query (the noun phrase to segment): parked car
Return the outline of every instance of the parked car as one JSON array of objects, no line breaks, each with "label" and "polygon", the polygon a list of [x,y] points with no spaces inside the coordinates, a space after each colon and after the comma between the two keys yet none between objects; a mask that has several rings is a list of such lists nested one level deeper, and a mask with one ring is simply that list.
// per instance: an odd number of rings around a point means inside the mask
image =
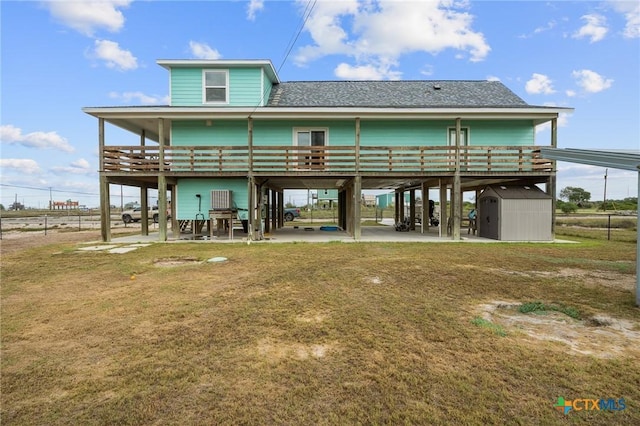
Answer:
[{"label": "parked car", "polygon": [[[141,220],[141,207],[136,208],[123,211],[122,215],[122,219],[125,224],[133,222],[137,222]],[[158,223],[159,219],[158,206],[149,207],[149,212],[148,217],[156,223]],[[167,211],[167,219],[171,218],[170,214]]]},{"label": "parked car", "polygon": [[285,221],[293,221],[296,217],[300,217],[300,209],[298,208],[285,208],[284,217]]}]

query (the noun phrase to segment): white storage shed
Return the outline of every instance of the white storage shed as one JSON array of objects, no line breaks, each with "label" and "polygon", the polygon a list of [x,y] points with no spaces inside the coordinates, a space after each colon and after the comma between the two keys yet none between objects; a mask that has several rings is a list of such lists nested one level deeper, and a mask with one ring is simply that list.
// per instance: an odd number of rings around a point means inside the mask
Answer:
[{"label": "white storage shed", "polygon": [[478,201],[478,225],[480,237],[506,241],[553,241],[552,226],[552,220],[553,202],[552,197],[535,186],[487,186],[480,195]]}]

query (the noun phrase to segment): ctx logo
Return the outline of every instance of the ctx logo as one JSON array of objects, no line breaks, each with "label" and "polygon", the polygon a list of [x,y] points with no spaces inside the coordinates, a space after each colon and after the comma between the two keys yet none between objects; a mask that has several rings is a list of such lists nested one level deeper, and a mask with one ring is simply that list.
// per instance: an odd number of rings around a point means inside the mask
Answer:
[{"label": "ctx logo", "polygon": [[582,399],[566,400],[562,397],[558,397],[557,402],[554,406],[557,410],[567,414],[572,410],[577,411],[620,411],[626,409],[625,401],[621,398],[616,400],[611,398],[607,399],[602,398],[600,399]]}]

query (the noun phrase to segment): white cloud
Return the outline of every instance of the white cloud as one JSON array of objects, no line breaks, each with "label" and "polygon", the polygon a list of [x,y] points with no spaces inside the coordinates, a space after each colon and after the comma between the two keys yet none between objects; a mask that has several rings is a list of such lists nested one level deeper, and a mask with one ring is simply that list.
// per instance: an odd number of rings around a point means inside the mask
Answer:
[{"label": "white cloud", "polygon": [[[570,113],[564,113],[560,112],[558,116],[557,123],[558,127],[567,127],[569,123],[569,119],[572,114]],[[536,135],[545,131],[551,131],[551,123],[550,121],[537,126],[536,125],[535,131]],[[545,102],[543,106],[552,107],[556,107],[557,104],[550,102]]]},{"label": "white cloud", "polygon": [[640,38],[640,2],[636,1],[631,1],[609,0],[609,2],[613,7],[614,10],[625,15],[626,25],[623,34],[625,38]]},{"label": "white cloud", "polygon": [[614,80],[610,79],[607,79],[595,72],[590,70],[581,70],[577,71],[573,71],[572,76],[576,81],[577,85],[581,87],[585,92],[590,93],[597,93],[607,89],[611,87]]},{"label": "white cloud", "polygon": [[547,76],[542,74],[534,73],[531,79],[526,83],[525,88],[526,92],[530,94],[552,94],[556,92],[553,88],[552,80]]},{"label": "white cloud", "polygon": [[48,8],[53,17],[67,26],[87,36],[92,36],[99,29],[105,29],[111,32],[117,32],[123,27],[125,20],[123,14],[119,9],[128,7],[132,0],[103,0],[93,1],[85,0],[83,1],[47,1],[42,4]]},{"label": "white cloud", "polygon": [[556,27],[557,26],[557,22],[553,20],[548,22],[545,26],[538,27],[534,29],[532,33],[528,34],[523,34],[519,36],[518,37],[518,38],[523,39],[528,39],[534,36],[535,35],[550,31]]},{"label": "white cloud", "polygon": [[573,90],[566,90],[566,92],[565,92],[568,97],[574,97],[578,94]]},{"label": "white cloud", "polygon": [[120,93],[116,92],[110,92],[109,97],[113,99],[118,99],[124,103],[129,104],[136,103],[146,105],[168,105],[170,101],[168,96],[151,95],[147,95],[141,92],[138,91],[134,92],[124,92]]},{"label": "white cloud", "polygon": [[426,65],[420,70],[420,74],[425,76],[428,77],[432,76],[434,73],[435,72],[434,67],[433,65]]},{"label": "white cloud", "polygon": [[79,159],[71,163],[71,166],[76,167],[74,168],[89,169],[90,167],[90,165],[88,161],[82,158]]},{"label": "white cloud", "polygon": [[487,76],[487,81],[501,81],[501,79],[499,77],[490,75],[491,76]]},{"label": "white cloud", "polygon": [[137,58],[130,53],[132,52],[121,49],[117,42],[106,40],[95,40],[94,44],[95,46],[94,53],[97,58],[106,62],[106,66],[109,68],[113,68],[121,71],[134,70],[138,68]]},{"label": "white cloud", "polygon": [[40,172],[40,169],[36,161],[29,159],[0,159],[0,167],[6,169],[14,169],[24,174],[36,174]]},{"label": "white cloud", "polygon": [[340,63],[334,71],[335,75],[340,78],[350,80],[379,80],[383,79],[396,80],[400,79],[402,73],[389,70],[389,67],[385,66],[378,67],[374,65],[351,66],[351,65],[344,63]]},{"label": "white cloud", "polygon": [[537,34],[551,30],[557,26],[557,24],[556,22],[552,20],[553,21],[548,22],[546,26],[536,28],[534,31],[535,34]]},{"label": "white cloud", "polygon": [[603,16],[596,14],[592,14],[588,15],[585,15],[580,18],[585,21],[586,21],[585,25],[581,27],[578,31],[573,34],[573,38],[582,38],[586,37],[590,38],[590,42],[593,43],[600,41],[604,38],[608,31],[606,24],[606,20]]},{"label": "white cloud", "polygon": [[191,53],[195,58],[202,59],[208,59],[213,60],[220,59],[222,56],[218,50],[212,48],[205,43],[201,43],[193,41],[189,41],[189,46]]},{"label": "white cloud", "polygon": [[[472,62],[484,60],[490,50],[483,34],[472,30],[473,16],[466,12],[464,3],[445,0],[422,2],[407,2],[388,0],[347,0],[339,2],[331,1],[318,1],[305,26],[315,44],[300,47],[295,60],[298,65],[303,65],[327,55],[346,55],[352,57],[356,63],[353,69],[361,69],[372,65],[380,71],[397,65],[398,57],[414,52],[427,52],[435,55],[446,49],[455,49],[462,52]],[[302,7],[306,6],[306,2],[299,1]]]},{"label": "white cloud", "polygon": [[12,125],[4,125],[0,127],[0,141],[4,143],[17,144],[27,147],[41,149],[54,149],[66,152],[73,152],[74,148],[69,144],[67,140],[59,135],[55,131],[49,132],[34,132],[26,134],[22,134],[22,130]]},{"label": "white cloud", "polygon": [[65,174],[86,175],[90,174],[94,172],[91,167],[88,161],[82,158],[77,160],[70,163],[69,166],[63,167],[57,166],[50,169],[57,174]]},{"label": "white cloud", "polygon": [[255,21],[256,14],[258,11],[262,11],[264,8],[264,0],[250,0],[249,4],[247,6],[247,19],[251,21]]}]

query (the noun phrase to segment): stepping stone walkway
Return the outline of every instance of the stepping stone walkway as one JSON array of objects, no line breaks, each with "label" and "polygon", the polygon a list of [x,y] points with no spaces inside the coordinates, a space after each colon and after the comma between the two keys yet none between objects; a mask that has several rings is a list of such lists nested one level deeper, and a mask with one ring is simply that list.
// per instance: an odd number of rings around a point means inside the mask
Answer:
[{"label": "stepping stone walkway", "polygon": [[142,247],[146,247],[152,244],[146,244],[138,243],[136,244],[129,244],[124,246],[114,245],[102,245],[83,247],[76,249],[79,251],[105,251],[112,254],[122,254],[130,252]]}]

